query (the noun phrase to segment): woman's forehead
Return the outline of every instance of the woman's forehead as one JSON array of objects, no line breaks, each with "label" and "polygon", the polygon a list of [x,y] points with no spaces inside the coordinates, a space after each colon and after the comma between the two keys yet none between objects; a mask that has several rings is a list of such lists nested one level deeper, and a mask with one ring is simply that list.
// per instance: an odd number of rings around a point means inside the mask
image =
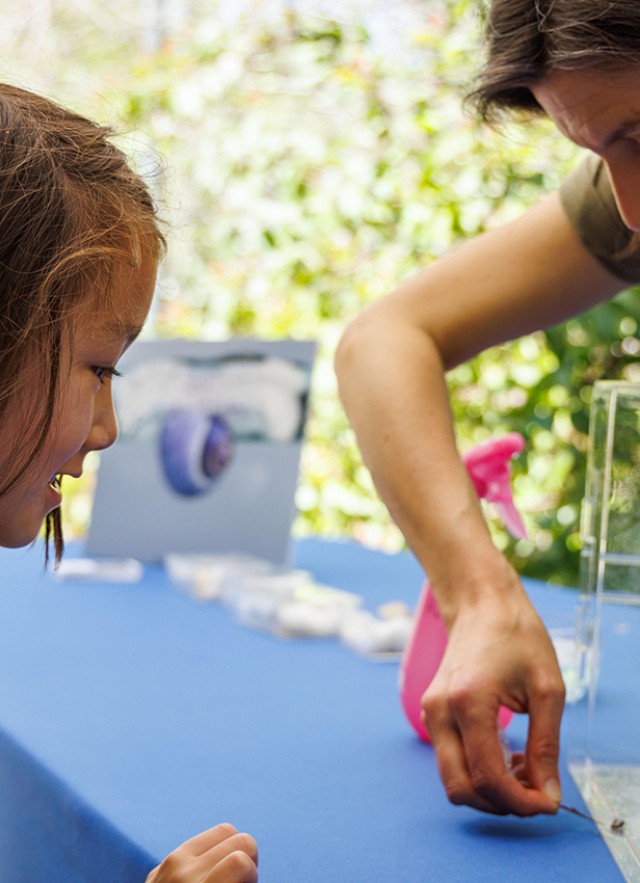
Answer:
[{"label": "woman's forehead", "polygon": [[640,67],[626,70],[561,70],[553,71],[531,89],[536,99],[564,135],[580,146],[595,152],[601,152],[614,141],[624,136],[636,126],[640,125]]}]

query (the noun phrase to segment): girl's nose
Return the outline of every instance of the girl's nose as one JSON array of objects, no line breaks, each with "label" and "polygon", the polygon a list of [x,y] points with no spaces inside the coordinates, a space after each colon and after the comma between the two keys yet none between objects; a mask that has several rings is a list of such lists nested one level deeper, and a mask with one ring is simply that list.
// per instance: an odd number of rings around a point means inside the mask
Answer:
[{"label": "girl's nose", "polygon": [[84,445],[85,450],[103,450],[114,444],[118,436],[118,425],[110,389],[106,385],[96,403],[93,422]]}]

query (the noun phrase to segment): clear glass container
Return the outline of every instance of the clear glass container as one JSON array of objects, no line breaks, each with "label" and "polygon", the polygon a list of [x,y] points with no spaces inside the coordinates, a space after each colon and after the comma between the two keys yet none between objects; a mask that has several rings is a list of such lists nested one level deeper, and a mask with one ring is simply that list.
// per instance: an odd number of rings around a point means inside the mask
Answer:
[{"label": "clear glass container", "polygon": [[[568,748],[571,773],[593,817],[605,823],[599,827],[627,881],[640,881],[640,384],[609,381],[595,383],[591,406],[586,485],[582,511],[581,612],[578,618],[578,645],[585,649],[580,655],[583,670],[580,675],[587,685],[587,702],[583,704],[578,728],[574,726]],[[623,819],[624,827],[614,823]]]}]

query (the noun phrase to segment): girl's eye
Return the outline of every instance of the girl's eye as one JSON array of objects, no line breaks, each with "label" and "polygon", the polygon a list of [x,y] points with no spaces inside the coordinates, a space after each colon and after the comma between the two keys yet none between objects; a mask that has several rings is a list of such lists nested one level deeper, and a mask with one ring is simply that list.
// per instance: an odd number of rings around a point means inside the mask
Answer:
[{"label": "girl's eye", "polygon": [[102,385],[108,379],[115,377],[121,377],[122,375],[115,367],[97,366],[92,366],[92,370]]}]

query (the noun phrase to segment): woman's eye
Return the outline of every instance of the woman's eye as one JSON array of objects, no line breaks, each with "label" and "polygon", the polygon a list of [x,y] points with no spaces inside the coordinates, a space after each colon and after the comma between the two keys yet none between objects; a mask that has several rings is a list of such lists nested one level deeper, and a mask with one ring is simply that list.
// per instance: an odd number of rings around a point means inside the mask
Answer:
[{"label": "woman's eye", "polygon": [[115,367],[93,366],[92,370],[102,385],[107,380],[116,377],[121,377],[122,375]]}]

